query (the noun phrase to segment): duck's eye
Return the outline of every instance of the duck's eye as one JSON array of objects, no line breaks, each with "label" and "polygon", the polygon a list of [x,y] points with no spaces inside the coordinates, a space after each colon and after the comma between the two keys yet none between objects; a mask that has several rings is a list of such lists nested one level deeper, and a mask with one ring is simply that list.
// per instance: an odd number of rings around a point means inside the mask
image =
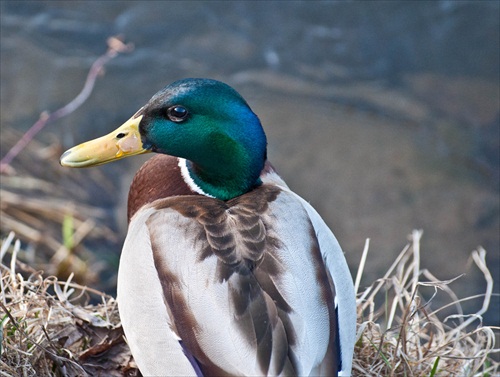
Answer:
[{"label": "duck's eye", "polygon": [[167,110],[167,115],[171,121],[178,122],[180,122],[186,119],[188,115],[188,112],[186,108],[182,106],[176,105],[171,107]]}]

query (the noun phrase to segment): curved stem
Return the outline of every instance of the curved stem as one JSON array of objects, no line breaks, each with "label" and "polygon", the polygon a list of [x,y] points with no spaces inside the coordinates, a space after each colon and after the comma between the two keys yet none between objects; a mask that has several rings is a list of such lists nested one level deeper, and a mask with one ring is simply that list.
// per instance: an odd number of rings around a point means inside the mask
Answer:
[{"label": "curved stem", "polygon": [[40,117],[7,153],[0,161],[0,173],[5,173],[13,160],[45,126],[49,122],[54,121],[68,115],[74,111],[86,101],[92,92],[97,76],[101,73],[103,66],[119,54],[132,51],[133,47],[131,44],[125,44],[117,37],[110,37],[107,42],[108,44],[108,49],[106,53],[98,58],[92,65],[87,76],[84,86],[78,95],[71,101],[64,106],[51,113],[43,112]]}]

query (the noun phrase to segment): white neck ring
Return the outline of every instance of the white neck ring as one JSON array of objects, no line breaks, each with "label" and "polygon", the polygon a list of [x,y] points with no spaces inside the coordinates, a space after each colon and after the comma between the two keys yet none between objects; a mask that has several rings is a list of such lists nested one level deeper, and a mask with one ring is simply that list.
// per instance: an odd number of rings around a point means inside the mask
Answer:
[{"label": "white neck ring", "polygon": [[195,182],[191,176],[188,168],[186,159],[178,157],[178,165],[180,169],[181,173],[181,175],[183,179],[190,189],[197,193],[208,197],[215,198],[215,197],[203,191]]}]

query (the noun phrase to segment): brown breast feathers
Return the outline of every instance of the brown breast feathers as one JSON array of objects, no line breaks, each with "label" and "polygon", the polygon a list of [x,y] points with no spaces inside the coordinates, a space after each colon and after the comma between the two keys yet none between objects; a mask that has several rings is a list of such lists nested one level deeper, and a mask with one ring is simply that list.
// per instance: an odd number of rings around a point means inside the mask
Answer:
[{"label": "brown breast feathers", "polygon": [[141,207],[158,199],[181,195],[199,195],[190,189],[183,179],[178,164],[178,158],[163,154],[157,154],[144,163],[134,177],[129,191],[128,202],[128,222]]}]

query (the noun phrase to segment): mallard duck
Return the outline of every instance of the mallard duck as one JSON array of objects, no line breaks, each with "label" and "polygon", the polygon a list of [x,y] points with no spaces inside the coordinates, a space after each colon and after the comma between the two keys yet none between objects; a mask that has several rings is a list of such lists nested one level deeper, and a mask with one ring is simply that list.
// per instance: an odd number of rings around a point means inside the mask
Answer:
[{"label": "mallard duck", "polygon": [[128,201],[129,227],[120,260],[117,297],[120,315],[126,338],[139,369],[145,376],[310,375],[319,376],[350,375],[355,338],[356,310],[352,279],[342,251],[334,235],[310,204],[290,190],[266,158],[267,140],[260,121],[243,98],[231,87],[218,81],[206,79],[185,79],[166,86],[119,128],[106,136],[73,147],[61,156],[61,165],[71,167],[88,167],[147,152],[158,153],[140,168],[131,185]]}]

